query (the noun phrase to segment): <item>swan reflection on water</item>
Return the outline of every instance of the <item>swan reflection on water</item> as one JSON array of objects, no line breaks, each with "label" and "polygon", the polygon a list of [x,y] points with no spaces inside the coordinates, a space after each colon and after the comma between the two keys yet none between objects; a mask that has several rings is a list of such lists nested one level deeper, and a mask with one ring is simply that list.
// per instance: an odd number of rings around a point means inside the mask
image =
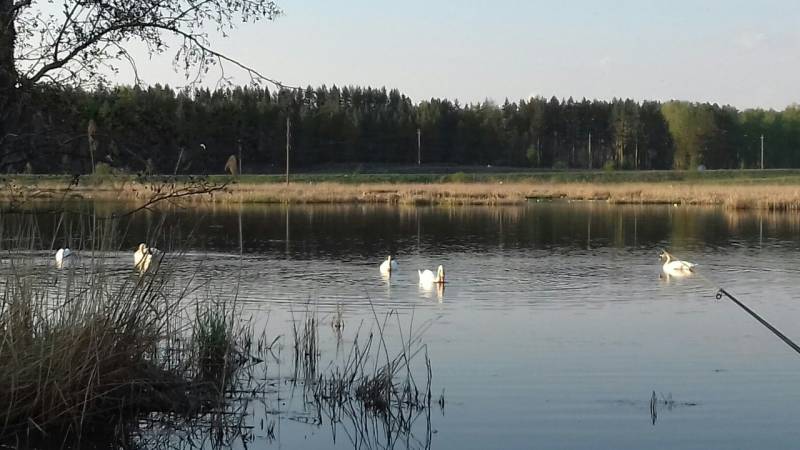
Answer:
[{"label": "swan reflection on water", "polygon": [[439,303],[443,303],[445,288],[445,283],[424,283],[420,282],[419,287],[419,291],[422,296],[429,299],[433,299],[434,292]]}]

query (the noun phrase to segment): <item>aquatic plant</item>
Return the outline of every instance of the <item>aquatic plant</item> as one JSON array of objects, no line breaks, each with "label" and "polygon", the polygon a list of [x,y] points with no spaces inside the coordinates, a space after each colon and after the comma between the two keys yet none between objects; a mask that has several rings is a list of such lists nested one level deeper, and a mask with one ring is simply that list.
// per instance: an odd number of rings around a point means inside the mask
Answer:
[{"label": "aquatic plant", "polygon": [[4,237],[4,246],[12,249],[0,279],[0,445],[40,447],[88,447],[89,443],[124,444],[136,434],[142,421],[156,419],[168,422],[187,422],[228,409],[234,371],[241,368],[242,352],[249,352],[253,333],[244,321],[226,314],[230,300],[225,298],[196,312],[194,321],[189,306],[189,290],[176,284],[170,262],[140,278],[132,271],[123,273],[106,267],[101,252],[114,246],[115,221],[89,220],[97,224],[85,235],[66,238],[76,243],[89,242],[96,248],[86,249],[79,268],[41,270],[40,253],[33,251],[42,242],[34,216],[30,216]]},{"label": "aquatic plant", "polygon": [[68,441],[100,433],[110,433],[109,439],[123,439],[124,424],[149,412],[190,413],[194,408],[192,384],[183,377],[183,367],[159,350],[164,336],[174,333],[169,322],[174,315],[180,299],[164,295],[164,284],[154,277],[140,283],[125,282],[116,285],[101,274],[94,273],[73,281],[74,290],[56,298],[43,287],[35,286],[33,277],[16,274],[6,281],[0,302],[0,406],[0,442],[17,442],[21,437],[43,439],[54,437]]},{"label": "aquatic plant", "polygon": [[[360,340],[361,326],[356,332],[346,358],[342,363],[332,366],[324,373],[319,374],[316,379],[306,380],[305,391],[315,409],[315,415],[320,418],[326,416],[334,428],[349,423],[353,425],[346,434],[355,448],[390,448],[400,440],[408,442],[414,437],[415,425],[419,418],[424,418],[425,437],[420,441],[415,438],[419,448],[429,448],[431,440],[430,427],[432,369],[426,346],[421,343],[421,335],[430,323],[415,330],[410,328],[405,338],[396,310],[386,312],[382,322],[375,313],[374,328],[370,329],[365,340]],[[390,352],[384,335],[390,317],[397,317],[401,348],[394,354]],[[420,357],[424,360],[425,372],[420,372],[411,368]],[[442,395],[441,404],[445,404]]]},{"label": "aquatic plant", "polygon": [[319,347],[319,335],[318,328],[319,322],[316,314],[306,310],[304,317],[300,320],[303,324],[299,325],[293,316],[292,327],[294,339],[293,350],[294,348],[294,380],[300,379],[301,374],[303,380],[313,380],[316,376],[318,363],[320,354]]},{"label": "aquatic plant", "polygon": [[214,303],[210,304],[204,303],[197,307],[195,322],[193,343],[196,347],[198,376],[201,381],[219,382],[224,385],[225,381],[230,379],[234,365],[232,359],[236,352],[233,347],[234,338],[231,334],[232,324],[229,324],[229,319],[226,315],[226,304]]}]

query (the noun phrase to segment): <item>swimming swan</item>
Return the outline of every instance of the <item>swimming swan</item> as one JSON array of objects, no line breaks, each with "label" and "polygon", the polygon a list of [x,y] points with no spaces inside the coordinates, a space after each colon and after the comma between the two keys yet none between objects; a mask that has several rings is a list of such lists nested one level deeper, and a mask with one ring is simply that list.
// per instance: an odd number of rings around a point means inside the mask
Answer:
[{"label": "swimming swan", "polygon": [[386,274],[391,274],[392,271],[398,270],[398,264],[395,259],[394,261],[391,256],[388,256],[386,260],[382,262],[379,269],[381,273]]},{"label": "swimming swan", "polygon": [[442,265],[439,265],[435,276],[431,270],[418,271],[419,277],[419,283],[422,284],[445,283],[445,273]]},{"label": "swimming swan", "polygon": [[62,248],[57,251],[55,255],[56,267],[60,269],[65,267],[68,268],[72,266],[77,256],[68,248]]},{"label": "swimming swan", "polygon": [[151,248],[147,247],[144,243],[140,243],[137,249],[134,254],[134,265],[135,269],[142,273],[147,272],[151,266],[154,255],[158,255],[159,251],[155,248]]},{"label": "swimming swan", "polygon": [[687,275],[694,272],[695,264],[690,262],[674,259],[672,255],[665,251],[661,251],[660,258],[665,261],[662,267],[664,273],[675,276]]}]

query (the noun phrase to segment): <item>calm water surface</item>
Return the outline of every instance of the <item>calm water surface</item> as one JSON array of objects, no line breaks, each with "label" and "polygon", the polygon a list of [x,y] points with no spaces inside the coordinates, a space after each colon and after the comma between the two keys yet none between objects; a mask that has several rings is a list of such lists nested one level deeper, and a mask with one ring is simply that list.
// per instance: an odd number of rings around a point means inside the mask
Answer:
[{"label": "calm water surface", "polygon": [[[514,207],[256,206],[172,210],[165,216],[160,245],[167,241],[182,241],[184,273],[212,280],[206,295],[231,291],[238,282],[241,304],[273,335],[291,336],[292,317],[314,308],[325,323],[339,304],[343,306],[346,337],[374,323],[372,304],[378,316],[395,309],[404,327],[422,328],[433,366],[433,390],[436,398],[444,389],[445,407],[434,406],[431,417],[431,448],[698,449],[796,448],[800,435],[800,357],[730,301],[714,299],[716,288],[702,277],[665,279],[657,259],[659,247],[700,265],[703,274],[739,297],[791,337],[800,339],[800,251],[800,218],[797,214],[737,213],[712,208],[615,206],[599,203],[536,203]],[[271,408],[277,414],[275,441],[270,441],[259,430],[250,448],[273,447],[296,449],[350,448],[354,445],[340,429],[335,440],[329,424],[308,425],[291,393]],[[160,223],[161,214],[153,213],[132,220],[121,248],[132,248]],[[433,269],[444,264],[448,281],[443,293],[418,287],[416,269]],[[389,281],[380,276],[377,265],[390,254],[395,256],[401,268]],[[337,359],[333,329],[322,325],[322,347]],[[674,403],[659,405],[656,424],[651,420],[651,392]],[[395,444],[394,448],[419,447],[425,440],[424,423],[415,439]],[[123,266],[129,265],[129,252],[111,255]],[[399,329],[388,325],[388,341],[398,342]],[[279,358],[288,358],[291,342],[285,339]],[[43,235],[52,234],[53,223],[42,220]],[[268,407],[254,409],[257,422]],[[100,204],[101,212],[117,207]],[[63,225],[55,242],[62,240]]]}]

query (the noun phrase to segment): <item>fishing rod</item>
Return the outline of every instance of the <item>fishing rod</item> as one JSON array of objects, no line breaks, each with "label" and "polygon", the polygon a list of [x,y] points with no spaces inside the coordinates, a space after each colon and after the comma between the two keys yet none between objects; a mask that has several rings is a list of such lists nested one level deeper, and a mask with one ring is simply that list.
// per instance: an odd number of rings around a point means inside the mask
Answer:
[{"label": "fishing rod", "polygon": [[716,296],[718,300],[725,296],[748,313],[783,341],[790,347],[800,355],[800,346],[794,343],[793,341],[764,319],[758,314],[728,292],[724,288],[719,287]]},{"label": "fishing rod", "polygon": [[703,279],[717,290],[715,297],[719,300],[726,297],[754,318],[779,338],[797,353],[800,354],[800,348],[797,344],[775,327],[753,310],[722,287],[701,273],[697,272],[697,268],[693,267],[689,270]]}]

